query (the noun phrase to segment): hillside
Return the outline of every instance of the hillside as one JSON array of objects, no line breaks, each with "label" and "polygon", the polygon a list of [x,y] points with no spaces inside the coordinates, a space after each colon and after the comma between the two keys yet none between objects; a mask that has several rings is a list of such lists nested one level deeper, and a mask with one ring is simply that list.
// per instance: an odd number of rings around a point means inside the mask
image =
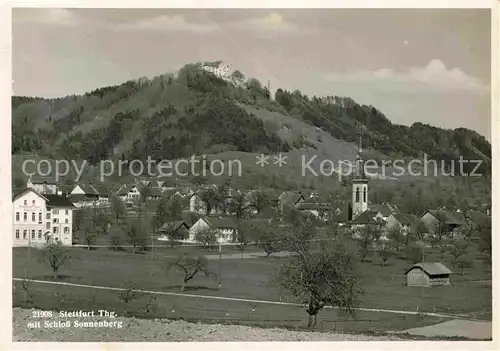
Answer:
[{"label": "hillside", "polygon": [[271,100],[269,92],[256,79],[226,81],[202,70],[199,64],[188,64],[176,74],[166,74],[149,79],[143,78],[116,86],[100,88],[83,95],[52,99],[12,96],[13,129],[12,154],[33,153],[44,157],[86,160],[95,165],[102,159],[145,159],[149,156],[155,159],[176,159],[194,154],[245,153],[301,153],[309,156],[318,155],[316,162],[326,159],[335,160],[354,160],[357,141],[362,130],[364,148],[368,149],[368,157],[378,160],[388,158],[421,158],[425,152],[429,158],[450,162],[459,158],[484,160],[482,173],[489,174],[491,162],[491,147],[484,137],[473,131],[462,128],[447,130],[416,122],[411,127],[394,124],[380,111],[372,106],[361,105],[346,97],[309,97],[298,91],[290,92],[278,89],[275,94],[275,100]]}]

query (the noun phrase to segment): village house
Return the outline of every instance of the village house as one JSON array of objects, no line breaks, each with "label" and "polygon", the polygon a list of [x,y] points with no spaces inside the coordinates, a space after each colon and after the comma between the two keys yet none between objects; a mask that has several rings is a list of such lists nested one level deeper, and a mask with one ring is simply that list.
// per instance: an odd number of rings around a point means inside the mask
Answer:
[{"label": "village house", "polygon": [[201,198],[199,194],[197,192],[192,194],[189,197],[189,211],[201,214],[206,214],[206,206],[204,202]]},{"label": "village house", "polygon": [[306,212],[310,213],[320,220],[325,220],[329,219],[331,212],[331,205],[328,203],[317,202],[313,202],[305,201],[306,202],[301,202],[296,205],[297,210]]},{"label": "village house", "polygon": [[57,187],[57,183],[53,177],[44,176],[40,176],[30,175],[27,181],[26,186],[28,188],[30,188],[41,194],[57,194],[58,189]]},{"label": "village house", "polygon": [[279,199],[277,193],[272,189],[254,189],[245,191],[244,200],[244,207],[246,211],[253,215],[257,215],[258,213],[255,203],[259,196],[263,196],[265,200],[266,205],[264,210],[267,214],[271,211],[275,211],[279,203]]},{"label": "village house", "polygon": [[382,204],[370,204],[369,207],[370,210],[377,211],[381,213],[383,217],[381,217],[385,220],[387,220],[390,216],[395,214],[399,214],[400,212],[396,205],[388,203],[384,203]]},{"label": "village house", "polygon": [[175,233],[182,234],[184,238],[179,240],[180,241],[184,240],[184,239],[188,238],[190,226],[183,220],[176,220],[174,221],[168,221],[163,224],[157,231],[161,236],[157,239],[160,241],[169,241],[170,239],[168,235],[175,232]]},{"label": "village house", "polygon": [[351,229],[355,238],[359,238],[359,231],[363,229],[368,226],[375,227],[381,230],[381,235],[380,239],[387,240],[387,238],[385,230],[386,222],[383,218],[383,215],[378,211],[367,210],[361,214],[351,221],[350,220]]},{"label": "village house", "polygon": [[394,228],[399,228],[404,234],[408,233],[411,227],[411,221],[409,217],[401,213],[397,213],[395,214],[391,214],[387,217],[385,218],[387,231],[388,230],[390,230]]},{"label": "village house", "polygon": [[[215,194],[219,192],[219,188],[214,184],[202,187],[192,192],[189,196],[189,211],[201,214],[206,214],[207,210],[205,201],[202,200],[202,192],[212,190]],[[211,213],[220,213],[220,209],[216,206],[217,204],[214,198],[213,205],[211,209]]]},{"label": "village house", "polygon": [[138,189],[141,195],[140,197],[141,197],[148,201],[153,200],[159,200],[162,195],[163,192],[161,187],[153,186],[146,186]]},{"label": "village house", "polygon": [[462,220],[457,218],[462,216],[459,214],[455,214],[445,210],[428,210],[419,218],[425,225],[430,234],[439,229],[447,233],[451,233],[461,225],[463,224]]},{"label": "village house", "polygon": [[132,203],[139,200],[141,197],[141,193],[138,186],[137,185],[133,185],[129,186],[125,184],[123,184],[115,194],[116,196],[126,203]]},{"label": "village house", "polygon": [[[98,207],[107,206],[109,203],[109,197],[107,193],[101,185],[94,184],[91,182],[87,184],[83,183],[79,183],[75,184],[70,192],[69,191],[68,197],[73,203],[77,208],[86,207]],[[101,189],[99,191],[98,187]]]},{"label": "village house", "polygon": [[491,226],[491,220],[492,220],[491,216],[479,211],[468,211],[464,213],[463,214],[463,218],[464,222],[468,223],[473,229],[477,229],[483,226]]},{"label": "village house", "polygon": [[14,193],[12,202],[13,210],[13,246],[34,246],[41,245],[52,239],[60,241],[64,245],[72,245],[72,219],[74,206],[66,197],[54,194],[41,194],[31,188],[19,189]]},{"label": "village house", "polygon": [[199,219],[189,230],[189,242],[197,242],[196,238],[198,234],[204,231],[212,230],[216,233],[217,243],[224,244],[238,241],[237,240],[237,224],[235,220],[231,217],[213,216],[206,216]]},{"label": "village house", "polygon": [[448,285],[450,284],[450,275],[453,273],[441,263],[422,262],[414,265],[409,269],[405,273],[407,280],[407,286],[413,286],[426,287]]},{"label": "village house", "polygon": [[283,213],[285,207],[288,206],[296,207],[299,203],[303,202],[306,199],[304,195],[299,191],[285,191],[278,197],[278,201],[280,213]]}]

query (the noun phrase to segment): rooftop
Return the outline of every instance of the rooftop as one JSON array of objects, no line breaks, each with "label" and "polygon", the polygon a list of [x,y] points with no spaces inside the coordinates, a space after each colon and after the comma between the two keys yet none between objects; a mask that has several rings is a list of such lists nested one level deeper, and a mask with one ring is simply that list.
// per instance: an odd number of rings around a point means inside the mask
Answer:
[{"label": "rooftop", "polygon": [[49,194],[44,194],[44,196],[48,201],[47,205],[49,206],[56,207],[74,207],[74,205],[67,197],[59,195]]},{"label": "rooftop", "polygon": [[202,218],[210,225],[215,228],[226,229],[235,229],[237,228],[237,224],[233,217],[208,216]]},{"label": "rooftop", "polygon": [[437,262],[422,262],[414,265],[408,270],[404,273],[406,274],[415,268],[418,268],[422,270],[427,274],[430,276],[436,275],[451,274],[452,274],[452,271],[451,271],[445,266],[441,263]]},{"label": "rooftop", "polygon": [[362,213],[352,221],[352,224],[379,224],[384,222],[381,218],[380,221],[376,219],[375,218],[379,211],[376,211],[368,210]]}]

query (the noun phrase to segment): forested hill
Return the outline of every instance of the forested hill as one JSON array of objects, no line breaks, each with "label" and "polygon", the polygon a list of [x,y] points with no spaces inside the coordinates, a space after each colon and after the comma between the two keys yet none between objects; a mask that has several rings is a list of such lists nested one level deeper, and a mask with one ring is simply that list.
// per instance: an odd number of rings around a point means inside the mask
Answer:
[{"label": "forested hill", "polygon": [[224,80],[202,70],[199,63],[184,66],[177,74],[165,74],[151,79],[143,78],[114,86],[100,88],[83,95],[52,99],[12,96],[13,130],[12,153],[29,152],[50,157],[82,159],[95,163],[104,158],[146,158],[169,159],[203,153],[207,154],[228,151],[259,152],[276,152],[304,146],[282,139],[275,129],[264,123],[259,114],[267,110],[282,114],[290,119],[295,118],[324,130],[334,138],[355,143],[362,129],[364,147],[373,149],[391,157],[421,157],[425,153],[428,157],[449,162],[458,158],[483,160],[483,173],[489,173],[491,162],[491,146],[485,138],[474,131],[463,128],[447,130],[420,123],[407,126],[393,124],[377,107],[362,105],[347,97],[310,97],[297,90],[292,93],[278,88],[272,101],[266,87],[253,78],[247,79],[238,71],[233,72],[230,80]]}]

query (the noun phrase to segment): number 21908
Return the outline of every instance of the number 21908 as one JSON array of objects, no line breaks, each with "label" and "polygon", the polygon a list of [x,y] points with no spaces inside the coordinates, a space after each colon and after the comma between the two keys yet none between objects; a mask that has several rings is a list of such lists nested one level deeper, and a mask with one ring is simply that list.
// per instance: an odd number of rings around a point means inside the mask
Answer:
[{"label": "number 21908", "polygon": [[52,317],[52,311],[35,310],[33,311],[32,312],[32,317],[35,318],[48,318]]}]

